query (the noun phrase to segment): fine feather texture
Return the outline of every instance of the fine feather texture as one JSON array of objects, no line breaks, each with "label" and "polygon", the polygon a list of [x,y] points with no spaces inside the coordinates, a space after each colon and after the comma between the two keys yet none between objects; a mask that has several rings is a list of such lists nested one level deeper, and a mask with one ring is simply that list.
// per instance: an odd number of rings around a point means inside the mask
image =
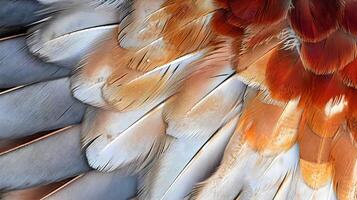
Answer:
[{"label": "fine feather texture", "polygon": [[[139,198],[160,199],[164,195],[167,189],[174,181],[187,164],[201,147],[212,135],[216,131],[240,110],[240,104],[244,89],[244,87],[234,76],[216,85],[205,85],[205,87],[212,87],[212,91],[206,89],[207,94],[198,94],[202,97],[197,103],[192,105],[192,112],[189,111],[185,121],[177,121],[175,126],[170,128],[170,123],[175,122],[174,119],[172,122],[168,117],[168,127],[167,134],[177,137],[170,143],[168,148],[161,158],[157,161],[153,167],[145,177],[143,184],[143,190]],[[185,127],[190,125],[196,127],[191,130],[187,130]],[[208,127],[205,119],[212,120]],[[184,94],[190,96],[191,91],[187,90]],[[210,112],[201,112],[206,109],[211,109]],[[192,91],[198,88],[192,87]],[[213,80],[207,79],[207,81],[215,81]],[[210,75],[211,74],[207,74],[209,79]],[[218,102],[216,98],[220,99]]]},{"label": "fine feather texture", "polygon": [[95,200],[99,199],[114,200],[125,200],[130,198],[134,196],[136,191],[136,181],[135,177],[123,177],[115,173],[102,173],[93,171],[83,175],[78,176],[41,199],[46,200],[52,200],[75,199],[80,199]]},{"label": "fine feather texture", "polygon": [[[123,111],[131,110],[135,108],[139,108],[155,101],[162,96],[165,97],[172,95],[177,88],[181,85],[183,80],[195,70],[200,69],[194,65],[190,65],[191,62],[202,57],[205,51],[201,51],[186,55],[146,73],[130,70],[121,69],[120,74],[114,73],[111,78],[108,79],[109,83],[105,84],[102,90],[104,98],[118,110]],[[119,77],[112,81],[111,79],[115,77]]]},{"label": "fine feather texture", "polygon": [[357,6],[357,2],[353,0],[345,0],[341,1],[343,2],[341,10],[342,10],[340,21],[340,22],[345,30],[355,35],[357,35],[357,16],[355,12],[354,11],[356,10]]},{"label": "fine feather texture", "polygon": [[232,119],[218,131],[212,137],[196,154],[187,164],[180,174],[176,177],[174,182],[170,186],[165,193],[161,198],[162,199],[178,200],[188,196],[194,185],[202,181],[208,177],[215,169],[219,163],[223,154],[225,148],[231,136],[234,131],[238,118],[236,117]]},{"label": "fine feather texture", "polygon": [[93,47],[93,45],[102,39],[115,28],[118,28],[113,24],[117,24],[121,20],[121,15],[114,10],[101,8],[96,9],[89,7],[81,7],[79,8],[74,8],[61,12],[53,17],[48,21],[34,28],[30,36],[27,40],[29,48],[32,53],[49,62],[54,62],[69,67],[73,68],[82,58],[88,54]]},{"label": "fine feather texture", "polygon": [[334,179],[337,183],[336,184],[336,189],[338,198],[343,200],[348,199],[352,199],[356,197],[357,185],[356,177],[357,157],[356,159],[357,145],[350,139],[353,137],[348,129],[342,128],[340,132],[332,147],[331,152],[332,159],[334,163],[335,169]]},{"label": "fine feather texture", "polygon": [[35,0],[31,1],[25,0],[15,0],[17,1],[9,0],[2,0],[0,3],[0,37],[9,36],[15,33],[22,33],[26,31],[26,27],[48,16],[46,14],[39,12],[46,7]]},{"label": "fine feather texture", "polygon": [[[258,95],[246,108],[243,112],[234,135],[227,147],[221,164],[216,172],[193,192],[192,199],[205,199],[228,198],[249,199],[253,198],[263,199],[261,198],[271,199],[278,193],[279,185],[285,181],[285,177],[290,176],[289,172],[294,174],[298,161],[297,145],[294,146],[299,120],[299,112],[297,109],[297,101],[293,101],[286,105],[282,112],[278,106],[262,103]],[[264,113],[270,113],[270,118],[264,117]],[[276,166],[280,170],[273,170]],[[281,159],[282,161],[275,161]],[[277,120],[275,115],[278,116]]]},{"label": "fine feather texture", "polygon": [[[163,150],[165,146],[165,124],[162,118],[162,110],[165,104],[161,104],[130,126],[124,131],[115,137],[111,137],[109,134],[101,135],[91,142],[86,149],[86,155],[89,163],[93,168],[102,170],[103,171],[112,171],[114,170],[121,171],[125,174],[136,172],[148,166]],[[145,137],[145,141],[141,139]]]},{"label": "fine feather texture", "polygon": [[[126,130],[157,106],[158,105],[154,104],[141,109],[127,112],[115,112],[107,110],[103,110],[94,108],[88,108],[85,115],[83,120],[81,133],[82,135],[82,141],[84,148],[92,141],[98,137],[101,136],[109,138],[113,138],[113,139],[117,137]],[[161,104],[161,101],[157,102]]]},{"label": "fine feather texture", "polygon": [[115,9],[121,8],[121,6],[125,3],[129,1],[125,0],[82,0],[36,0],[39,2],[43,4],[53,6],[53,5],[61,7],[77,6],[81,6],[85,7],[89,5],[91,6],[98,7],[109,7]]},{"label": "fine feather texture", "polygon": [[71,127],[48,135],[35,141],[32,141],[24,145],[4,153],[0,154],[0,162],[3,168],[0,171],[1,182],[0,183],[0,188],[2,191],[26,188],[33,186],[40,185],[65,179],[72,176],[80,174],[89,170],[89,168],[81,151],[80,144],[80,127]]},{"label": "fine feather texture", "polygon": [[[156,102],[158,98],[170,96],[181,84],[185,77],[200,67],[189,65],[192,61],[199,59],[204,54],[205,50],[186,55],[146,73],[129,69],[125,66],[120,66],[118,62],[118,56],[126,52],[118,47],[113,34],[110,39],[104,41],[99,50],[90,55],[86,62],[75,74],[72,79],[72,85],[74,96],[80,100],[95,106],[109,107],[122,111],[130,110]],[[113,72],[115,68],[117,72]]]},{"label": "fine feather texture", "polygon": [[304,67],[312,71],[317,74],[330,74],[342,69],[349,63],[355,59],[357,54],[357,47],[356,40],[352,37],[341,31],[336,31],[338,32],[333,33],[325,39],[319,42],[313,43],[303,42],[301,46],[301,58],[304,64]]},{"label": "fine feather texture", "polygon": [[70,74],[70,71],[68,70],[52,64],[46,63],[31,54],[26,47],[25,38],[26,37],[20,36],[14,38],[2,40],[0,38],[0,61],[1,65],[0,70],[0,88],[9,88],[26,84],[49,80],[66,76]]},{"label": "fine feather texture", "polygon": [[104,39],[97,49],[91,53],[75,71],[73,76],[71,78],[71,86],[72,92],[74,97],[83,102],[97,107],[108,107],[107,103],[103,97],[101,90],[109,76],[114,72],[116,59],[120,57],[120,51],[117,44],[116,39],[116,31],[112,31],[108,36],[108,38]]},{"label": "fine feather texture", "polygon": [[[149,0],[145,1],[99,0],[40,0],[47,6],[41,13],[50,17],[41,17],[26,34],[28,47],[15,42],[15,36],[2,40],[10,53],[0,65],[4,72],[11,75],[18,69],[26,70],[14,75],[14,81],[5,80],[9,86],[34,84],[10,89],[0,94],[0,126],[4,140],[0,140],[0,165],[6,168],[0,170],[0,190],[25,189],[8,193],[14,195],[29,194],[38,199],[49,193],[47,199],[116,199],[120,198],[151,199],[283,199],[355,200],[356,196],[357,91],[355,85],[356,40],[355,35],[355,0],[254,0]],[[32,65],[26,66],[32,56],[22,57],[26,47],[44,61],[64,65],[66,70],[50,65],[67,73],[79,66],[70,78],[57,79],[61,74],[50,75],[46,68],[36,71]],[[80,127],[67,128],[51,134],[45,131],[79,123]],[[23,30],[27,23],[18,22],[14,30]],[[84,106],[71,97],[69,86],[74,97],[90,106]],[[103,172],[88,172],[87,161],[92,168]],[[25,72],[40,73],[23,79]],[[119,177],[128,175],[138,177],[137,185],[131,177]],[[14,20],[16,15],[9,15],[5,22]],[[40,68],[46,66],[39,60],[35,64]],[[11,31],[13,27],[6,25],[5,29]]]},{"label": "fine feather texture", "polygon": [[[261,199],[273,199],[274,195],[277,194],[283,197],[282,199],[289,199],[290,193],[285,191],[279,191],[278,185],[283,184],[288,184],[289,179],[283,177],[288,177],[295,173],[295,169],[297,164],[297,160],[298,154],[296,146],[289,151],[276,157],[262,157],[245,145],[233,144],[232,139],[230,145],[238,145],[238,147],[228,146],[231,150],[226,150],[226,154],[231,153],[231,160],[228,160],[230,155],[225,155],[222,165],[218,169],[215,174],[200,185],[196,192],[195,190],[191,199],[215,199],[219,198],[230,199],[250,199],[254,198]],[[240,138],[233,137],[236,141]]]},{"label": "fine feather texture", "polygon": [[85,110],[85,106],[81,103],[75,100],[71,95],[69,87],[69,79],[66,78],[59,79],[40,83],[0,93],[0,126],[2,131],[0,134],[0,138],[17,138],[27,136],[42,131],[52,130],[80,122]]},{"label": "fine feather texture", "polygon": [[14,200],[21,199],[23,200],[40,199],[42,198],[52,191],[57,189],[59,187],[69,181],[66,178],[65,180],[54,183],[49,184],[47,185],[34,187],[26,189],[12,191],[1,194],[1,198],[4,200]]},{"label": "fine feather texture", "polygon": [[292,0],[292,7],[289,12],[289,17],[291,26],[296,32],[300,38],[305,41],[315,42],[326,38],[330,34],[336,30],[337,26],[337,22],[338,14],[340,7],[339,1],[335,0],[327,0],[323,2],[318,0]]},{"label": "fine feather texture", "polygon": [[339,75],[340,75],[345,85],[350,86],[348,87],[352,87],[356,89],[357,89],[357,59],[354,59],[354,60],[344,67],[343,70],[339,71]]},{"label": "fine feather texture", "polygon": [[268,24],[272,24],[280,20],[286,16],[289,7],[291,2],[290,0],[267,0],[269,1],[261,0],[233,0],[228,3],[233,15],[227,20],[231,23],[237,26],[245,26],[249,24],[264,24],[264,25]]},{"label": "fine feather texture", "polygon": [[[182,37],[177,32],[185,33],[184,29],[193,29],[202,22],[206,21],[205,18],[210,17],[210,14],[215,8],[212,2],[203,0],[189,1],[185,0],[181,1],[154,1],[141,2],[134,2],[133,8],[139,8],[129,16],[131,20],[120,29],[118,39],[121,47],[125,48],[138,50],[153,43],[159,43],[158,39],[172,42],[177,36]],[[191,32],[189,33],[196,36],[195,40],[190,40],[188,36],[184,39],[191,41],[191,45],[201,40],[199,37],[200,32]],[[200,31],[205,32],[205,29],[210,27],[206,27],[202,27]],[[178,45],[186,46],[179,41],[178,41]],[[190,48],[187,45],[186,48]]]}]

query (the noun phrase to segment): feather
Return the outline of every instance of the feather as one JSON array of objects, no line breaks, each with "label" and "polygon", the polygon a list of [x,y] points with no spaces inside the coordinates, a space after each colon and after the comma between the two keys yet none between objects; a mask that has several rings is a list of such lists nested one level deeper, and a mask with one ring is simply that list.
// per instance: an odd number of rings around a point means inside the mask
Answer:
[{"label": "feather", "polygon": [[[173,102],[165,108],[165,117],[168,124],[167,134],[177,138],[185,138],[200,137],[204,134],[214,131],[217,125],[225,121],[228,113],[235,107],[237,102],[235,100],[240,99],[244,87],[232,74],[229,63],[225,59],[224,54],[216,53],[212,56],[207,56],[207,63],[203,62],[198,64],[206,65],[210,67],[206,67],[191,76],[184,84],[179,93],[174,98]],[[217,94],[223,93],[231,86],[232,94],[225,94],[225,99]],[[219,60],[221,55],[224,60]],[[214,119],[222,119],[218,121]]]},{"label": "feather", "polygon": [[2,169],[0,172],[0,189],[3,191],[27,188],[39,185],[42,185],[61,180],[80,174],[89,170],[84,157],[81,152],[80,141],[80,127],[70,127],[57,131],[31,142],[25,144],[9,151],[0,154],[0,161]]},{"label": "feather", "polygon": [[347,31],[355,35],[357,35],[357,16],[355,12],[355,11],[357,8],[357,2],[353,0],[343,0],[342,6],[341,10],[340,23],[346,31]]},{"label": "feather", "polygon": [[17,138],[27,136],[42,131],[52,130],[80,122],[84,113],[85,107],[84,105],[77,101],[71,96],[69,86],[69,79],[66,78],[59,79],[40,83],[7,91],[0,93],[0,126],[1,130],[0,138]]},{"label": "feather", "polygon": [[[194,199],[214,199],[218,198],[231,199],[250,199],[254,198],[261,199],[272,199],[279,191],[279,185],[284,184],[285,179],[295,173],[298,161],[298,156],[297,145],[294,145],[302,111],[298,107],[298,100],[291,101],[284,107],[263,103],[259,94],[246,107],[241,116],[236,130],[227,147],[220,166],[217,171],[194,191],[192,197]],[[283,196],[287,194],[279,194]],[[266,114],[270,115],[267,118]]]},{"label": "feather", "polygon": [[85,56],[90,52],[94,45],[103,39],[117,27],[116,25],[119,21],[121,17],[115,10],[105,9],[96,9],[88,7],[80,7],[65,10],[56,15],[46,22],[33,28],[27,41],[30,51],[35,55],[49,62],[53,62],[65,66],[72,68]]},{"label": "feather", "polygon": [[72,92],[74,97],[83,102],[97,107],[109,107],[103,96],[101,91],[105,84],[107,79],[113,72],[116,66],[115,65],[116,59],[120,58],[121,52],[117,45],[116,36],[117,31],[112,31],[111,36],[106,39],[103,39],[102,43],[98,44],[98,48],[91,53],[85,61],[83,65],[79,66],[71,78],[71,86]]},{"label": "feather", "polygon": [[270,92],[272,97],[277,100],[286,101],[297,98],[308,92],[311,84],[311,76],[309,72],[305,71],[298,52],[296,49],[283,49],[280,45],[280,49],[275,50],[269,59],[265,73],[265,81]]},{"label": "feather", "polygon": [[[180,173],[197,152],[220,127],[231,119],[235,115],[239,112],[242,95],[242,91],[244,91],[244,86],[233,76],[227,79],[220,77],[220,70],[215,69],[218,71],[213,71],[219,76],[215,76],[211,73],[203,74],[203,77],[193,77],[193,81],[197,81],[195,86],[191,84],[186,85],[187,89],[178,94],[177,98],[184,99],[189,99],[189,97],[196,100],[189,104],[183,104],[177,107],[180,110],[176,113],[186,118],[176,118],[169,114],[175,114],[176,107],[169,107],[172,112],[165,110],[168,115],[167,121],[168,125],[167,134],[176,138],[170,143],[168,148],[163,155],[155,164],[143,181],[143,190],[139,197],[144,198],[159,199],[164,195],[166,191]],[[221,74],[224,76],[229,77],[229,74]],[[200,88],[199,83],[204,87]],[[204,92],[200,92],[199,88]],[[192,127],[189,129],[186,127]]]},{"label": "feather", "polygon": [[30,84],[36,82],[45,81],[66,76],[69,75],[70,71],[52,64],[45,63],[34,56],[26,49],[25,37],[19,37],[2,40],[0,38],[0,88],[9,88],[26,84]]},{"label": "feather", "polygon": [[[135,108],[139,108],[155,101],[162,96],[165,97],[172,95],[177,88],[182,84],[182,81],[194,71],[198,69],[195,65],[191,65],[190,63],[202,57],[205,51],[201,51],[186,55],[146,73],[126,69],[119,70],[109,78],[108,82],[105,84],[102,90],[104,98],[118,110],[123,111],[131,110]],[[117,78],[112,81],[116,76]]]},{"label": "feather", "polygon": [[327,0],[323,2],[319,0],[292,0],[292,7],[289,11],[289,17],[291,26],[299,37],[304,41],[315,42],[320,41],[325,38],[336,30],[338,26],[337,21],[338,14],[340,7],[338,0]]},{"label": "feather", "polygon": [[[258,199],[299,199],[344,200],[356,198],[357,93],[355,88],[356,32],[354,26],[354,0],[202,0],[43,0],[28,2],[4,0],[5,10],[0,9],[0,16],[10,17],[0,22],[0,33],[11,37],[0,39],[0,87],[12,88],[0,93],[0,189],[6,198],[52,199],[129,199],[136,195],[135,199],[235,199],[239,200]],[[78,123],[82,124],[48,133],[59,128]],[[25,35],[14,35],[25,31],[29,26],[33,26]],[[73,98],[95,107],[87,107]],[[74,76],[68,77],[75,66]],[[90,167],[103,172],[90,171]],[[11,10],[19,2],[17,9]],[[35,60],[32,54],[40,58]]]},{"label": "feather", "polygon": [[127,0],[84,0],[36,0],[38,1],[42,4],[53,6],[54,5],[57,7],[62,7],[77,6],[88,7],[89,4],[89,6],[100,7],[109,7],[115,9],[121,8],[121,6],[125,3],[129,1]]},{"label": "feather", "polygon": [[25,32],[27,26],[36,22],[46,17],[48,17],[39,11],[46,7],[42,5],[36,1],[20,0],[12,1],[14,0],[2,0],[0,3],[0,37],[9,36],[15,33],[21,33]]},{"label": "feather", "polygon": [[185,167],[180,174],[176,177],[174,182],[170,186],[165,193],[160,199],[168,199],[172,200],[177,199],[177,200],[182,199],[189,194],[192,189],[193,189],[194,185],[202,181],[210,175],[215,169],[219,163],[223,154],[225,148],[231,136],[234,131],[238,118],[236,117],[232,119],[213,135],[202,147]]},{"label": "feather", "polygon": [[[193,47],[196,42],[200,44],[201,40],[199,35],[208,31],[209,26],[206,22],[206,18],[210,18],[210,13],[216,9],[212,3],[213,2],[202,0],[190,1],[186,0],[180,1],[166,1],[165,3],[161,0],[150,0],[152,1],[140,2],[134,2],[133,6],[135,10],[130,16],[131,20],[128,24],[124,24],[123,28],[119,32],[119,38],[120,46],[127,49],[131,49],[140,50],[153,43],[161,43],[161,40],[172,42],[177,41],[179,45],[175,48],[182,46],[184,50],[192,47],[184,45],[182,39],[179,38],[189,30],[189,34],[196,36],[195,40],[190,40],[190,37],[185,36],[184,39],[190,41]],[[199,32],[193,30],[197,27],[200,29]],[[208,25],[207,27],[200,25],[202,23]],[[170,52],[172,49],[166,49]]]},{"label": "feather", "polygon": [[112,173],[103,173],[92,171],[85,174],[78,176],[54,191],[42,198],[42,200],[52,200],[75,199],[80,199],[95,200],[99,199],[114,200],[125,200],[135,195],[136,191],[136,181],[135,177],[123,177],[114,172]]},{"label": "feather", "polygon": [[202,60],[195,63],[201,70],[194,73],[187,79],[182,87],[165,109],[166,120],[168,124],[167,133],[171,136],[176,137],[170,143],[168,148],[144,178],[140,198],[161,199],[171,184],[173,184],[177,177],[191,160],[197,152],[220,127],[239,111],[241,97],[244,86],[232,74],[229,63],[229,47],[223,43],[220,49],[218,48]]},{"label": "feather", "polygon": [[[116,55],[109,52],[103,52],[107,54],[99,63],[94,59],[90,59],[86,67],[95,69],[96,67],[91,65],[98,65],[108,64],[110,69],[100,79],[106,81],[105,85],[101,86],[102,82],[86,82],[84,76],[81,78],[86,85],[81,91],[77,90],[80,96],[88,96],[80,91],[84,92],[90,88],[96,88],[103,87],[102,92],[105,100],[112,106],[119,110],[123,111],[133,109],[139,107],[144,104],[152,102],[158,96],[165,95],[163,96],[171,95],[175,88],[179,86],[178,82],[190,73],[187,66],[192,61],[199,58],[204,53],[201,49],[207,46],[213,36],[210,29],[207,25],[212,15],[206,13],[200,15],[183,25],[178,27],[176,31],[169,34],[164,33],[138,49],[123,49],[115,46],[115,43],[109,44],[114,51],[121,55],[121,59],[114,61]],[[180,8],[185,8],[185,6],[196,6],[187,2],[180,4],[168,5],[162,9],[172,14],[176,10]],[[151,6],[147,13],[140,9],[132,15],[140,15],[144,12],[144,16],[150,14]],[[173,24],[173,20],[180,16],[175,16],[166,20],[168,24]],[[139,32],[147,33],[151,33],[152,27]],[[188,37],[191,34],[198,36],[193,40]],[[135,17],[131,27],[136,29]],[[150,19],[156,20],[157,16],[153,14]],[[120,39],[121,43],[130,39],[124,38]],[[124,29],[118,34],[123,34],[123,30],[128,26],[124,26]],[[111,70],[115,67],[115,71],[111,74]],[[106,80],[107,73],[111,76]],[[185,69],[185,74],[179,73]],[[84,97],[76,97],[82,99]],[[159,9],[158,13],[162,12]],[[186,12],[183,12],[184,17]],[[133,4],[139,6],[140,4]],[[153,31],[159,31],[155,29]]]},{"label": "feather", "polygon": [[[249,175],[237,199],[244,200],[255,199],[268,200],[276,198],[279,193],[280,185],[285,184],[291,184],[288,179],[291,176],[295,173],[298,163],[298,156],[297,145],[296,145],[286,152],[284,152],[273,158],[268,158],[257,165],[252,167],[253,173]],[[284,196],[284,199],[289,199],[289,193],[281,194],[279,195]]]},{"label": "feather", "polygon": [[357,89],[357,59],[355,59],[347,65],[340,71],[338,73],[344,84],[350,87]]},{"label": "feather", "polygon": [[[295,169],[298,162],[298,153],[296,145],[288,151],[272,157],[264,157],[250,148],[245,144],[239,144],[240,137],[233,136],[227,148],[220,167],[218,169],[213,176],[212,176],[200,185],[193,193],[192,199],[215,199],[219,198],[226,199],[273,199],[276,193],[279,193],[279,184],[291,184],[286,177],[288,177],[295,173]],[[284,194],[280,193],[285,199],[288,192]]]},{"label": "feather", "polygon": [[61,186],[69,181],[68,179],[64,180],[59,182],[53,183],[47,185],[30,188],[28,189],[16,190],[4,193],[0,195],[2,200],[16,200],[20,199],[23,200],[27,200],[40,199],[45,196],[49,193]]},{"label": "feather", "polygon": [[302,176],[301,170],[300,167],[298,171],[297,169],[296,178],[297,180],[294,186],[295,192],[292,194],[294,195],[293,199],[300,200],[310,199],[323,200],[337,200],[336,196],[331,179],[328,179],[326,183],[321,187],[317,189],[314,189],[310,187],[310,186],[306,184]]},{"label": "feather", "polygon": [[[193,71],[197,70],[197,67],[188,64],[201,57],[205,51],[198,52],[186,55],[173,61],[146,73],[128,69],[124,66],[117,68],[118,56],[124,54],[123,49],[118,48],[114,33],[111,38],[102,43],[103,46],[89,57],[86,64],[76,72],[71,81],[74,95],[77,99],[95,106],[103,107],[107,107],[118,110],[125,111],[138,107],[145,106],[154,102],[161,98],[166,98],[171,95],[180,85],[183,80],[187,76]],[[115,68],[117,70],[115,84],[109,85],[106,83],[112,74]]]},{"label": "feather", "polygon": [[337,194],[338,199],[343,200],[355,199],[357,192],[357,183],[356,179],[357,175],[356,171],[357,167],[357,150],[356,139],[354,139],[350,131],[344,127],[340,129],[340,130],[336,138],[332,147],[331,152],[332,161],[334,165],[334,172],[335,170],[334,176],[335,190]]},{"label": "feather", "polygon": [[121,132],[113,132],[117,135],[113,135],[107,134],[99,135],[95,140],[90,143],[86,149],[86,156],[91,167],[104,171],[111,171],[115,170],[120,171],[125,174],[129,174],[143,169],[149,165],[163,150],[165,146],[165,124],[162,118],[162,111],[164,104],[161,104],[124,130]]},{"label": "feather", "polygon": [[237,26],[245,26],[249,24],[268,25],[272,24],[283,19],[286,15],[291,2],[290,0],[230,0],[228,4],[232,13],[232,19],[230,19],[231,23]]},{"label": "feather", "polygon": [[260,25],[251,25],[244,29],[244,38],[242,44],[242,51],[244,52],[250,49],[254,49],[255,47],[262,46],[272,40],[278,38],[283,39],[284,34],[288,29],[289,31],[288,25],[286,20],[282,20],[268,27]]},{"label": "feather", "polygon": [[[284,41],[282,37],[278,35],[276,36],[278,37],[273,37],[268,41],[267,42],[260,45],[255,46],[255,48],[246,48],[244,47],[249,47],[249,43],[250,39],[249,38],[244,41],[242,49],[239,54],[240,54],[237,59],[238,59],[238,64],[236,67],[237,72],[241,72],[248,68],[252,66],[264,67],[267,64],[255,64],[261,60],[266,62],[269,57],[269,55],[272,51],[272,50],[280,45]],[[283,32],[280,33],[283,34]]]},{"label": "feather", "polygon": [[225,11],[221,9],[221,10],[216,11],[212,18],[211,25],[214,32],[221,35],[232,37],[238,37],[242,35],[243,35],[244,30],[242,28],[234,26],[228,23],[227,18]]},{"label": "feather", "polygon": [[156,102],[140,109],[126,112],[118,112],[90,107],[87,110],[83,120],[81,128],[82,140],[82,145],[85,147],[94,140],[99,137],[113,138],[113,139],[119,136],[142,118],[151,111],[157,106],[165,101],[165,98],[161,98]]},{"label": "feather", "polygon": [[[148,44],[145,37],[140,37],[141,34],[146,35],[152,36],[149,38],[155,37],[155,34],[151,35],[151,31],[142,31],[149,27],[153,29],[152,25],[157,23],[149,23],[150,16],[157,12],[160,12],[160,9],[164,4],[166,0],[148,0],[144,1],[133,1],[131,8],[128,15],[124,18],[120,25],[119,29],[119,33],[117,36],[117,40],[122,48],[131,49],[140,48]],[[154,18],[154,20],[159,20],[161,19]]]},{"label": "feather", "polygon": [[301,59],[304,64],[305,68],[317,74],[330,74],[342,69],[349,63],[355,59],[357,54],[357,47],[356,40],[345,33],[341,31],[337,31],[329,36],[325,39],[315,43],[311,42],[302,42],[301,47]]}]

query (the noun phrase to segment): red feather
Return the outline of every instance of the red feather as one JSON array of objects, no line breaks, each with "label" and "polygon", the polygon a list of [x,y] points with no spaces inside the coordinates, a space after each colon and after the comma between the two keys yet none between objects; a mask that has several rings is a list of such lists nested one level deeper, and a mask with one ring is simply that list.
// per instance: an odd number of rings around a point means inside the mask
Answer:
[{"label": "red feather", "polygon": [[355,40],[347,34],[341,31],[337,31],[331,35],[327,38],[319,42],[314,43],[310,42],[302,42],[301,49],[301,57],[305,67],[306,68],[318,74],[324,74],[333,73],[341,69],[345,66],[355,58],[357,49]]},{"label": "red feather", "polygon": [[301,39],[305,41],[319,41],[325,38],[337,28],[337,21],[338,11],[340,8],[339,3],[335,0],[293,0],[293,8],[290,10],[289,15],[290,22],[292,27]]}]

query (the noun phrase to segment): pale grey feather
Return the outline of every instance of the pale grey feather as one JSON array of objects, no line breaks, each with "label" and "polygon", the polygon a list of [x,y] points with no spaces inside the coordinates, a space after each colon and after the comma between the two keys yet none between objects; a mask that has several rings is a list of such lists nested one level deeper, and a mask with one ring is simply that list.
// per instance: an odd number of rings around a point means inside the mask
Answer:
[{"label": "pale grey feather", "polygon": [[56,200],[77,199],[96,200],[100,199],[111,200],[124,200],[128,199],[136,194],[136,177],[125,177],[121,176],[114,172],[112,173],[104,173],[92,171],[86,174],[80,176],[69,182],[56,190],[42,199],[47,200]]},{"label": "pale grey feather", "polygon": [[23,37],[18,37],[1,41],[0,42],[0,88],[6,88],[43,81],[66,76],[70,74],[70,70],[57,66],[53,64],[46,63],[42,61],[38,58],[32,55],[28,50],[25,42],[26,38],[22,36]]},{"label": "pale grey feather", "polygon": [[80,139],[80,128],[76,126],[50,134],[39,139],[4,153],[0,154],[0,190],[4,191],[9,190],[27,188],[42,185],[61,180],[70,177],[78,175],[89,170],[89,168],[83,155],[81,150]]},{"label": "pale grey feather", "polygon": [[40,83],[20,88],[10,91],[6,91],[0,94],[0,139],[11,138],[17,138],[27,136],[35,133],[41,131],[53,130],[59,128],[69,125],[79,123],[81,120],[85,110],[85,105],[74,99],[71,95],[68,78],[59,79]]}]

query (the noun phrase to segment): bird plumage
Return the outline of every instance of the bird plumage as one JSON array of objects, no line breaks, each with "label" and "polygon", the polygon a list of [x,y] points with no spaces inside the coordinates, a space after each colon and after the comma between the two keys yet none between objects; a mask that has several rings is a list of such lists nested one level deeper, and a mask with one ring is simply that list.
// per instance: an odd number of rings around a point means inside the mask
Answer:
[{"label": "bird plumage", "polygon": [[42,0],[16,1],[4,0],[0,5],[0,88],[5,91],[0,93],[0,189],[3,199],[94,199],[233,199],[246,200],[257,199],[290,199],[357,200],[357,45],[356,41],[357,23],[355,12],[357,0],[174,0]]}]

